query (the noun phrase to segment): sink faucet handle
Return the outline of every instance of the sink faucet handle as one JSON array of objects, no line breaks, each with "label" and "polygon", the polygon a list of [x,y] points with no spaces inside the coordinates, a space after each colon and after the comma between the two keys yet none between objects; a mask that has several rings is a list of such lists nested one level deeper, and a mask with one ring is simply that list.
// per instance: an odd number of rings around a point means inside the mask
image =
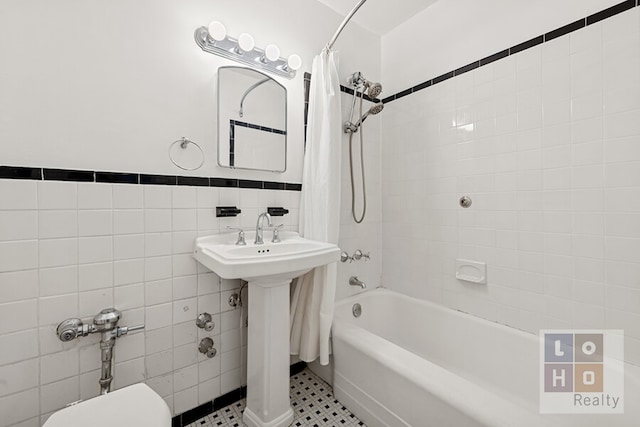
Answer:
[{"label": "sink faucet handle", "polygon": [[273,232],[272,243],[277,243],[281,242],[279,235],[280,230],[284,227],[284,224],[281,224],[273,226]]},{"label": "sink faucet handle", "polygon": [[238,235],[237,240],[234,245],[242,245],[242,246],[246,245],[244,230],[241,228],[236,227],[226,226],[226,229],[234,231],[238,231]]}]

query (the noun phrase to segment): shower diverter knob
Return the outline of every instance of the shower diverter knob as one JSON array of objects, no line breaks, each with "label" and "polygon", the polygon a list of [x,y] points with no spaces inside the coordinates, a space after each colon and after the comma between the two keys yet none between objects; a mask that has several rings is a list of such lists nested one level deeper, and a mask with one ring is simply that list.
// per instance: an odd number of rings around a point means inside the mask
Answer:
[{"label": "shower diverter knob", "polygon": [[[199,352],[208,356],[208,357],[212,357],[214,356],[209,356],[209,352],[210,354],[212,350],[215,352],[214,345],[214,341],[209,337],[204,337],[200,342],[198,346],[198,348]],[[215,353],[212,354],[215,355]]]},{"label": "shower diverter knob", "polygon": [[212,318],[211,314],[205,312],[200,314],[199,315],[196,320],[196,325],[200,328],[204,329],[205,331],[209,331],[213,330],[215,325],[212,319]]}]

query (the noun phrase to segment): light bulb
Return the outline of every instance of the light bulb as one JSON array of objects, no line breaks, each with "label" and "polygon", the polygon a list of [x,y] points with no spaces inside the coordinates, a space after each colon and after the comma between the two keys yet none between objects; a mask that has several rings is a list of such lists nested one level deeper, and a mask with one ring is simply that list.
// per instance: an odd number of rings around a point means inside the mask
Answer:
[{"label": "light bulb", "polygon": [[251,51],[254,49],[255,43],[253,38],[250,34],[246,33],[243,33],[239,35],[238,40],[238,45],[240,50],[246,52]]},{"label": "light bulb", "polygon": [[264,56],[267,60],[271,61],[275,61],[279,59],[280,55],[280,50],[277,45],[273,44],[270,44],[265,47]]},{"label": "light bulb", "polygon": [[212,21],[208,26],[208,32],[211,38],[217,41],[223,41],[226,37],[226,29],[224,25],[218,21]]},{"label": "light bulb", "polygon": [[292,70],[296,72],[300,68],[302,64],[302,60],[300,56],[296,54],[293,54],[288,57],[287,63],[287,67]]}]

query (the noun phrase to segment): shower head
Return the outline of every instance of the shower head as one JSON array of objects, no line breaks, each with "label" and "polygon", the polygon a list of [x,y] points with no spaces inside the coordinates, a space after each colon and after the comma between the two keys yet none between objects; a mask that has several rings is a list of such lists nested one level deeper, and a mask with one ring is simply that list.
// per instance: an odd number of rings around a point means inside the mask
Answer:
[{"label": "shower head", "polygon": [[348,121],[344,123],[344,133],[355,133],[369,115],[375,115],[381,112],[384,108],[384,104],[380,102],[373,105],[369,108],[355,124]]},{"label": "shower head", "polygon": [[364,87],[368,89],[367,93],[370,98],[376,98],[381,94],[382,90],[382,85],[379,83],[372,83],[368,81],[365,80],[365,84]]},{"label": "shower head", "polygon": [[371,82],[364,78],[361,72],[357,72],[349,77],[349,82],[356,90],[360,88],[367,91],[368,96],[371,98],[375,98],[381,94],[382,90],[382,84],[375,82]]},{"label": "shower head", "polygon": [[377,103],[370,107],[368,111],[364,114],[356,124],[356,126],[360,126],[369,115],[375,115],[379,113],[383,110],[385,104],[381,103]]}]

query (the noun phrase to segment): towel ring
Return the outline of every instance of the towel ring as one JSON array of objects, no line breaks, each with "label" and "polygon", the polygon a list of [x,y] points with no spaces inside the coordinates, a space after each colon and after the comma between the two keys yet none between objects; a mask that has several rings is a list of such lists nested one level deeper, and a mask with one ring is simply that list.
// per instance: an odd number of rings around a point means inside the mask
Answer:
[{"label": "towel ring", "polygon": [[[170,146],[168,151],[169,157],[172,163],[180,169],[189,171],[196,170],[203,166],[205,161],[205,157],[204,152],[201,146],[197,143],[183,136],[182,138],[173,142]],[[178,144],[181,150],[186,150],[189,144],[193,144],[199,151],[201,159],[198,165],[194,167],[188,167],[180,165],[174,158],[174,156],[172,153],[172,149]]]}]

